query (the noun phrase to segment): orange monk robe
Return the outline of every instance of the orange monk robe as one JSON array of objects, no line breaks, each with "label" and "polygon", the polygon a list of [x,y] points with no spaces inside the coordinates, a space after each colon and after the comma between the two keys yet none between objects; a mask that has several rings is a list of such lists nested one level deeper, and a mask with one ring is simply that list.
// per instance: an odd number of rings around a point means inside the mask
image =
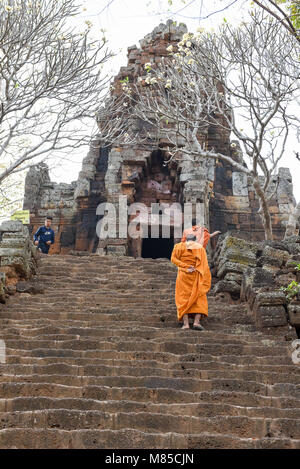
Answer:
[{"label": "orange monk robe", "polygon": [[[171,258],[171,262],[178,266],[178,271],[175,292],[175,301],[177,309],[177,315],[179,322],[185,314],[200,314],[208,315],[207,293],[211,286],[211,275],[209,267],[205,248],[201,246],[196,249],[187,249],[185,242],[181,242],[174,245]],[[195,272],[188,272],[187,268],[191,266],[195,267]]]},{"label": "orange monk robe", "polygon": [[181,239],[181,242],[185,242],[188,234],[192,234],[196,236],[196,238],[197,242],[201,244],[205,249],[210,239],[210,235],[208,230],[204,227],[197,225],[192,226],[194,227],[184,230],[183,235]]}]

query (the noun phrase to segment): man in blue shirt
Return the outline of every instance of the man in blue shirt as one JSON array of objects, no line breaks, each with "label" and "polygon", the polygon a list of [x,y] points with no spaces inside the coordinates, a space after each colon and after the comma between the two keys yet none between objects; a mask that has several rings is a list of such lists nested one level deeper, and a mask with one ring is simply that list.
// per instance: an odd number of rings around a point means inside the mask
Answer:
[{"label": "man in blue shirt", "polygon": [[49,250],[51,244],[54,244],[54,232],[51,228],[52,217],[48,216],[45,220],[45,225],[39,228],[34,235],[34,244],[38,246],[38,250],[44,254],[48,254]]}]

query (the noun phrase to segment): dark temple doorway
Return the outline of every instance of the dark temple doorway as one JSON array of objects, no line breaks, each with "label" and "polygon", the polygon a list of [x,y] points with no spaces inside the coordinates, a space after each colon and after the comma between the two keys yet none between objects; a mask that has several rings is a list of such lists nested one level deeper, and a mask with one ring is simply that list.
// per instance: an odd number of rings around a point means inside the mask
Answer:
[{"label": "dark temple doorway", "polygon": [[171,257],[172,251],[174,247],[174,237],[168,238],[142,238],[142,250],[141,257],[146,258],[151,258],[155,259],[160,258],[166,258],[170,259]]}]

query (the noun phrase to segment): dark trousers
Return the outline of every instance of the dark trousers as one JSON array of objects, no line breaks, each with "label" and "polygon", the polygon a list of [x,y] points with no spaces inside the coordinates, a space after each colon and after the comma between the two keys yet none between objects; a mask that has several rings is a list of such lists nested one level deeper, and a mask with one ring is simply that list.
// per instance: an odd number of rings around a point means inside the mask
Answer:
[{"label": "dark trousers", "polygon": [[39,251],[40,249],[42,253],[47,254],[48,254],[50,246],[51,245],[48,245],[44,243],[39,242],[38,247]]}]

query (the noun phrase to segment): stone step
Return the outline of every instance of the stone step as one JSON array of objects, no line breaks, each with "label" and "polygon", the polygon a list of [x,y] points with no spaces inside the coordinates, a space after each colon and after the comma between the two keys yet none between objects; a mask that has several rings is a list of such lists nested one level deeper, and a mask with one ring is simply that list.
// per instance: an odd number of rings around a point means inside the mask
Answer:
[{"label": "stone step", "polygon": [[45,258],[40,258],[40,265],[42,266],[56,264],[60,265],[67,264],[70,266],[75,265],[101,265],[105,264],[112,265],[145,265],[154,266],[158,264],[156,263],[175,266],[172,264],[170,264],[170,260],[166,258],[159,258],[155,259],[138,257],[136,258],[129,256],[120,256],[116,257],[106,256],[100,256],[96,254],[90,254],[86,256],[75,256],[71,254],[53,254]]},{"label": "stone step", "polygon": [[[12,309],[8,309],[6,317],[1,319],[1,315],[5,316],[4,311],[0,314],[1,323],[6,326],[27,328],[48,325],[55,325],[65,327],[101,327],[95,323],[94,318],[99,318],[101,313],[102,320],[102,324],[115,328],[116,324],[112,325],[111,321],[115,318],[123,317],[122,323],[120,323],[122,327],[141,327],[158,329],[163,327],[162,323],[166,320],[172,323],[172,331],[181,329],[181,324],[178,323],[175,312],[167,313],[165,309],[160,310],[156,307],[156,313],[154,313],[154,321],[159,318],[159,321],[153,324],[144,324],[146,320],[153,318],[150,312],[144,311],[143,320],[131,320],[135,318],[131,314],[128,319],[124,318],[128,313],[125,309],[122,314],[117,314],[120,310],[116,308],[104,309],[101,311],[99,307],[91,307],[84,309],[84,319],[78,319],[78,314],[83,310],[75,311],[76,315],[74,319],[52,317],[57,311],[48,311],[49,315],[39,310],[35,311],[40,313],[35,319],[22,317],[22,312],[19,310],[19,317],[10,317],[17,314]],[[240,337],[251,336],[269,340],[275,340],[273,335],[259,332],[253,323],[244,323],[233,324],[231,320],[226,321],[226,318],[213,317],[209,316],[208,318],[203,318],[202,321],[206,328],[215,329],[217,325],[217,334],[221,332],[232,336],[234,335]],[[60,314],[67,315],[74,313],[74,307],[72,310],[68,309],[64,311],[60,310]],[[285,342],[285,338],[276,335],[275,339],[281,341]],[[189,334],[195,334],[199,331],[188,330]],[[141,313],[137,313],[137,317],[141,317]],[[181,330],[182,335],[187,332]]]},{"label": "stone step", "polygon": [[53,267],[49,266],[45,268],[41,267],[39,270],[39,276],[47,278],[55,276],[57,279],[58,277],[69,278],[84,273],[86,278],[101,274],[110,274],[114,272],[121,276],[122,272],[127,277],[139,279],[140,277],[139,273],[146,277],[151,278],[154,274],[156,278],[161,276],[167,277],[172,276],[172,278],[176,278],[177,273],[177,269],[174,269],[170,266],[157,265],[150,267],[141,266],[140,268],[136,268],[134,273],[127,272],[134,267],[126,265],[124,266],[120,265],[116,265],[114,269],[113,267],[100,266],[96,267],[84,266],[78,267],[71,269],[66,265],[53,265]]},{"label": "stone step", "polygon": [[262,371],[233,370],[229,368],[225,369],[221,368],[215,369],[208,368],[204,369],[188,368],[188,366],[183,369],[173,369],[161,368],[157,366],[153,367],[145,367],[131,366],[129,361],[126,366],[118,367],[120,366],[90,365],[82,366],[70,365],[59,362],[53,365],[0,365],[0,374],[7,375],[41,375],[66,375],[91,377],[116,376],[141,377],[146,377],[153,376],[165,378],[198,378],[201,380],[208,380],[221,379],[236,380],[253,381],[264,384],[274,384],[279,383],[300,384],[300,370],[296,369],[292,376],[283,372],[279,373]]},{"label": "stone step", "polygon": [[104,271],[117,270],[121,271],[127,270],[130,274],[135,275],[137,271],[141,270],[147,272],[151,270],[159,268],[160,272],[165,270],[177,273],[177,266],[171,263],[170,259],[150,259],[143,258],[126,260],[126,261],[120,258],[111,258],[109,259],[101,256],[97,258],[101,258],[101,262],[92,262],[91,260],[83,261],[71,262],[67,260],[62,261],[50,259],[45,262],[47,263],[39,263],[39,272],[47,273],[47,269],[51,271],[56,267],[60,272],[63,267],[66,272],[72,272],[83,269],[95,271]]},{"label": "stone step", "polygon": [[[218,346],[221,342],[223,346],[227,345],[255,347],[263,345],[260,342],[250,338],[239,342],[235,336],[222,339],[214,337],[212,330],[206,330],[206,335],[196,336],[196,332],[188,337],[184,337],[179,331],[178,335],[173,333],[172,329],[166,329],[165,333],[159,332],[156,334],[147,334],[147,332],[137,330],[129,331],[113,331],[111,334],[110,331],[97,331],[93,334],[53,334],[35,335],[24,332],[17,334],[7,334],[4,330],[0,337],[8,345],[16,343],[18,349],[23,341],[25,342],[32,341],[33,345],[38,349],[40,345],[47,344],[54,342],[59,343],[72,342],[80,340],[95,342],[111,342],[118,343],[126,340],[135,342],[140,336],[140,342],[145,343],[156,344],[168,342],[176,342],[179,348],[183,346],[202,345]],[[286,343],[281,342],[280,346],[286,348]],[[276,350],[276,346],[270,344],[270,350],[273,346]],[[264,346],[267,346],[267,341],[264,341]],[[195,350],[187,350],[192,352]]]},{"label": "stone step", "polygon": [[142,313],[132,312],[133,313],[123,312],[116,313],[113,309],[110,314],[107,312],[103,313],[94,311],[80,312],[83,308],[81,310],[68,312],[69,310],[59,312],[55,311],[47,312],[47,316],[42,312],[38,311],[28,312],[27,311],[21,312],[17,312],[9,310],[0,313],[0,319],[15,319],[19,321],[21,320],[23,315],[24,320],[38,320],[45,316],[51,320],[59,320],[86,321],[98,323],[105,323],[110,324],[112,328],[114,323],[118,323],[122,322],[129,326],[130,323],[135,324],[141,321],[141,316],[144,324],[156,325],[167,321],[172,323],[176,327],[177,325],[176,314],[166,314],[164,311],[143,316]]},{"label": "stone step", "polygon": [[[79,296],[69,295],[66,293],[63,297],[46,294],[40,297],[36,296],[34,300],[35,306],[40,305],[41,308],[46,309],[49,304],[55,305],[56,307],[60,307],[60,305],[67,305],[69,299],[73,303],[97,304],[97,300],[102,306],[116,304],[116,305],[125,304],[126,306],[131,305],[137,305],[142,303],[146,305],[159,304],[159,305],[163,304],[165,306],[174,304],[173,299],[169,298],[170,294],[166,297],[157,298],[157,295],[148,293],[146,294],[140,294],[136,297],[134,297],[130,294],[123,295],[117,294],[108,296],[105,292],[97,294],[90,294],[87,298],[83,296]],[[22,301],[14,303],[14,307],[22,307],[32,301],[32,298],[25,297]]]},{"label": "stone step", "polygon": [[137,337],[144,340],[159,341],[166,341],[174,340],[188,344],[199,343],[215,343],[245,345],[264,345],[277,347],[277,345],[286,346],[286,341],[281,340],[277,342],[274,340],[255,335],[245,336],[238,336],[234,334],[226,334],[221,333],[215,334],[215,331],[205,330],[201,334],[197,334],[198,331],[188,331],[172,329],[163,330],[160,328],[153,328],[137,327],[133,328],[119,327],[115,326],[113,330],[108,326],[91,328],[83,327],[56,327],[54,326],[34,327],[29,328],[3,327],[0,335],[3,340],[14,339],[57,340],[78,340],[78,338],[87,338],[91,340],[102,338],[108,338],[111,340],[116,340],[127,337],[133,339]]},{"label": "stone step", "polygon": [[[176,314],[167,314],[165,310],[144,314],[136,312],[123,312],[111,310],[110,312],[99,312],[95,311],[91,312],[87,311],[83,313],[80,310],[76,311],[71,311],[51,312],[46,315],[37,311],[24,313],[11,311],[7,312],[3,318],[0,312],[0,319],[8,320],[10,324],[15,325],[20,323],[23,315],[25,323],[31,322],[33,325],[40,324],[45,324],[54,322],[82,327],[84,325],[90,328],[93,323],[98,326],[103,325],[103,329],[109,327],[113,330],[115,326],[136,327],[137,323],[141,323],[139,318],[143,317],[142,322],[144,326],[156,328],[159,327],[163,328],[184,333],[177,321]],[[220,321],[216,318],[208,318],[210,319],[201,321],[207,331],[212,333],[215,332],[217,337],[220,327]],[[235,328],[231,321],[227,321],[222,324],[222,332],[239,337],[241,333],[235,333]],[[255,331],[254,325],[245,323],[244,326],[248,326],[244,331],[249,334]],[[207,332],[203,332],[190,329],[189,331],[190,335],[197,336],[203,335]],[[281,339],[280,344],[284,343]]]},{"label": "stone step", "polygon": [[73,386],[54,383],[44,383],[22,382],[18,382],[0,383],[0,399],[13,399],[21,397],[36,398],[40,397],[57,398],[77,398],[92,399],[100,401],[108,401],[112,400],[119,401],[127,400],[131,401],[160,403],[164,404],[201,403],[199,402],[228,404],[243,407],[275,407],[287,409],[299,408],[300,401],[299,397],[295,396],[275,395],[276,388],[272,387],[274,391],[273,395],[265,395],[246,391],[220,390],[214,390],[194,392],[171,388],[149,387],[118,387],[90,385]]},{"label": "stone step", "polygon": [[68,286],[62,287],[61,284],[48,283],[46,289],[47,296],[52,295],[58,296],[65,293],[69,296],[74,294],[78,295],[78,288],[83,289],[85,293],[88,292],[96,292],[99,294],[109,293],[112,295],[112,289],[113,287],[116,295],[124,294],[129,291],[132,294],[142,296],[141,289],[145,289],[144,295],[147,294],[154,296],[158,289],[160,296],[168,294],[174,294],[175,286],[172,284],[165,284],[164,286],[157,284],[145,284],[145,282],[137,282],[134,288],[131,287],[132,280],[131,279],[125,282],[120,280],[118,283],[109,282],[103,283],[97,283],[91,284],[91,282],[74,284],[72,281],[72,288]]},{"label": "stone step", "polygon": [[[163,315],[165,319],[172,320],[178,329],[180,325],[177,320],[177,314],[174,305],[149,304],[142,308],[141,305],[119,305],[100,304],[91,306],[83,302],[71,305],[69,303],[64,305],[50,305],[48,303],[42,307],[29,306],[16,306],[0,311],[0,319],[21,321],[23,316],[24,324],[28,318],[34,320],[34,324],[41,323],[42,319],[50,321],[54,319],[58,321],[70,319],[65,317],[60,320],[59,315],[66,315],[70,316],[75,315],[73,321],[80,319],[79,314],[83,315],[82,321],[91,322],[95,319],[106,321],[108,315],[110,320],[118,319],[130,322],[134,321],[137,326],[150,319],[160,319],[160,315]],[[255,327],[252,322],[248,317],[239,317],[239,327],[237,327],[232,316],[223,316],[212,315],[201,319],[204,325],[218,325],[218,331],[224,332],[224,327],[231,325],[233,333],[241,335],[241,327],[244,333],[250,331],[255,332]],[[245,329],[244,326],[250,326]],[[193,324],[191,319],[190,324]]]},{"label": "stone step", "polygon": [[[113,321],[106,318],[104,321],[89,321],[69,319],[58,319],[53,321],[48,319],[40,320],[26,320],[27,323],[42,326],[55,323],[59,324],[63,327],[69,327],[80,328],[85,326],[89,329],[92,324],[103,327],[103,329],[108,329],[112,330],[116,327],[123,327],[135,329],[137,325],[137,322],[128,320],[124,321],[118,320]],[[145,318],[143,331],[147,328],[156,329],[160,328],[162,334],[166,332],[166,338],[169,332],[180,331],[180,336],[184,336],[185,333],[174,319],[165,318],[163,314],[155,320],[149,318]],[[188,332],[190,336],[197,337],[201,334],[214,334],[218,335],[218,323],[209,321],[205,325],[206,331],[201,332],[190,329]],[[232,338],[241,337],[241,334],[235,330],[231,324],[224,324],[222,330],[227,336],[231,336]],[[245,332],[250,339],[255,337],[253,334],[253,325],[243,325],[246,327]],[[9,323],[14,327],[18,327],[20,322],[17,318],[16,320],[9,320]],[[272,336],[270,335],[263,338],[261,342],[266,345]],[[289,342],[280,340],[278,344],[282,345],[283,344],[287,345]],[[250,343],[257,343],[250,340]],[[243,340],[241,343],[245,343]]]},{"label": "stone step", "polygon": [[[127,360],[155,360],[156,362],[175,363],[184,361],[185,363],[192,362],[200,363],[205,360],[214,361],[218,361],[219,355],[211,355],[206,353],[200,354],[178,354],[166,352],[146,352],[111,350],[81,350],[44,348],[44,349],[19,350],[13,349],[6,349],[7,359],[17,360],[21,358],[48,358],[65,359],[69,358],[75,360],[87,358],[91,363],[96,359]],[[256,364],[261,365],[291,365],[291,360],[290,356],[268,356],[258,357],[251,355],[222,355],[222,362],[231,363],[238,365]]]},{"label": "stone step", "polygon": [[173,432],[175,428],[179,428],[182,434],[200,434],[204,432],[246,438],[258,438],[275,437],[300,439],[300,421],[296,419],[287,419],[273,418],[275,419],[234,416],[198,417],[147,412],[115,413],[102,412],[97,410],[88,410],[82,411],[66,409],[50,409],[45,410],[24,411],[0,413],[0,429],[11,428],[59,428],[65,430],[90,429],[114,430],[131,429],[150,433],[154,432],[159,428],[162,433]]},{"label": "stone step", "polygon": [[177,433],[147,433],[135,430],[128,429],[120,430],[75,430],[69,431],[54,429],[30,429],[17,428],[13,429],[5,429],[0,431],[0,448],[11,449],[17,448],[22,449],[126,449],[193,449],[197,448],[202,449],[300,449],[300,441],[296,439],[292,440],[288,438],[268,438],[256,439],[240,438],[227,435],[222,435],[210,434],[206,432],[199,435],[184,435]]},{"label": "stone step", "polygon": [[209,295],[209,317],[202,320],[206,331],[183,331],[178,326],[174,296],[177,268],[167,259],[160,260],[89,256],[54,255],[41,259],[37,279],[44,285],[44,292],[36,295],[16,294],[0,307],[0,337],[6,342],[6,363],[0,366],[0,447],[75,448],[163,448],[300,448],[300,371],[291,361],[289,342],[282,336],[258,331],[252,318],[241,304],[222,304]]},{"label": "stone step", "polygon": [[173,340],[166,340],[164,336],[153,340],[139,339],[128,337],[125,341],[123,337],[107,338],[103,338],[107,340],[83,338],[79,336],[74,340],[37,340],[36,338],[24,339],[19,338],[15,340],[9,339],[5,340],[7,350],[26,350],[41,349],[78,350],[90,350],[94,351],[99,350],[133,351],[160,352],[172,353],[177,355],[193,353],[203,353],[219,355],[236,355],[240,356],[247,355],[258,357],[264,357],[269,356],[274,357],[278,356],[280,357],[289,354],[287,346],[279,345],[273,347],[259,344],[252,345],[237,343],[222,343],[217,342],[217,338],[212,338],[212,342],[206,341],[204,336],[199,337],[199,343],[189,343]]},{"label": "stone step", "polygon": [[0,413],[7,412],[33,411],[40,410],[56,409],[77,410],[82,412],[94,410],[111,413],[123,412],[127,413],[137,412],[135,413],[144,412],[158,414],[182,415],[195,417],[230,416],[238,416],[268,418],[276,418],[299,419],[300,415],[300,408],[284,408],[269,406],[255,406],[251,407],[220,403],[213,402],[177,403],[164,404],[152,402],[144,402],[124,400],[101,401],[93,399],[74,398],[26,397],[18,397],[9,399],[0,399]]},{"label": "stone step", "polygon": [[175,378],[166,378],[158,376],[137,377],[127,376],[73,376],[60,374],[42,375],[16,375],[2,374],[0,377],[0,384],[4,386],[8,384],[29,383],[38,386],[45,384],[49,385],[54,384],[63,385],[71,387],[89,386],[104,387],[110,387],[153,388],[151,389],[160,388],[198,393],[204,391],[230,391],[235,392],[239,391],[253,393],[258,393],[262,395],[274,396],[295,397],[300,400],[300,386],[297,384],[286,383],[266,384],[248,380],[223,378],[209,379],[189,378],[185,377]]},{"label": "stone step", "polygon": [[[164,369],[168,371],[172,370],[179,371],[186,370],[186,373],[195,369],[201,371],[209,370],[214,371],[218,370],[223,371],[229,370],[232,372],[248,372],[252,371],[280,374],[294,374],[299,375],[300,371],[297,365],[290,364],[274,365],[263,365],[255,363],[250,364],[246,362],[243,364],[237,364],[233,363],[227,359],[227,361],[222,361],[222,357],[212,357],[210,362],[207,357],[204,357],[202,361],[182,361],[178,360],[174,362],[140,359],[134,359],[134,368],[149,368]],[[3,367],[12,365],[17,366],[21,365],[40,366],[50,366],[62,364],[74,367],[87,366],[100,367],[123,367],[132,366],[132,359],[125,360],[119,359],[114,359],[94,358],[91,365],[90,358],[70,358],[64,357],[62,363],[55,357],[28,357],[9,355],[6,361],[6,365],[2,365]]]}]

